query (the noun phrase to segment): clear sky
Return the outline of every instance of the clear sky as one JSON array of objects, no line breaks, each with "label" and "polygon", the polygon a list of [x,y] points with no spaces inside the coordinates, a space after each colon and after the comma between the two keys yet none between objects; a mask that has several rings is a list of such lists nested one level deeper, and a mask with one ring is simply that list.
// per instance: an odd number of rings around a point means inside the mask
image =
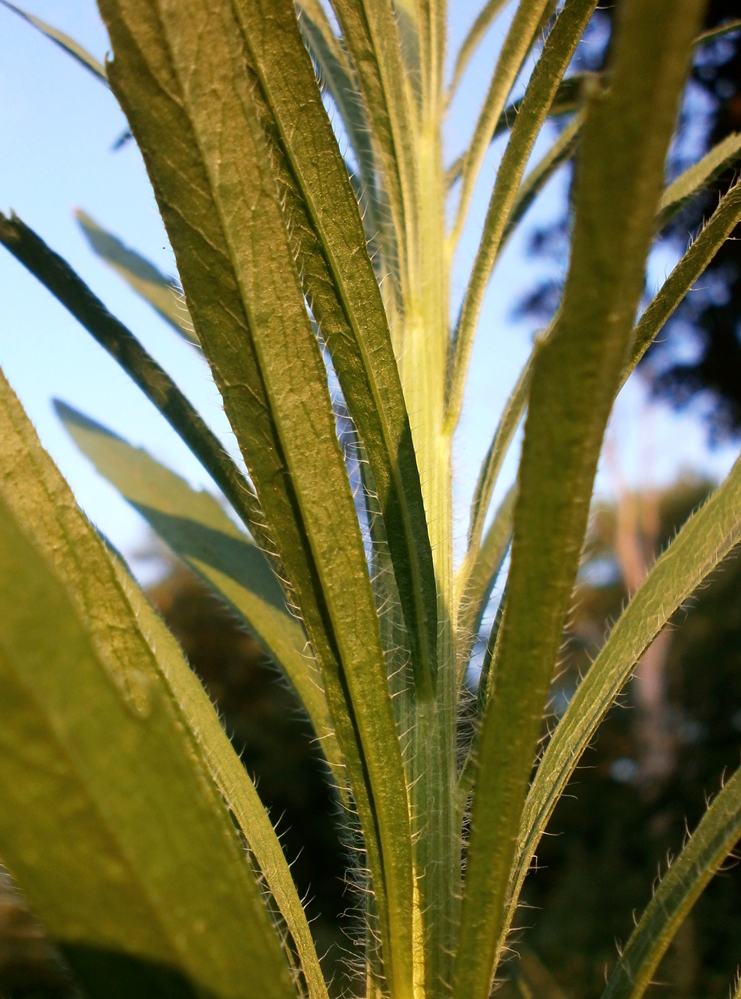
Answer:
[{"label": "clear sky", "polygon": [[[174,272],[174,263],[139,154],[132,142],[116,153],[111,148],[126,124],[113,96],[85,70],[10,11],[0,10],[0,210],[13,210],[73,266],[112,311],[128,325],[168,370],[230,447],[234,446],[216,393],[202,361],[90,251],[74,219],[73,208],[79,207],[167,272]],[[0,364],[33,420],[42,441],[70,483],[82,507],[146,578],[152,567],[134,556],[149,540],[142,521],[96,473],[76,449],[52,412],[51,399],[59,397],[151,453],[197,485],[212,488],[205,473],[155,410],[100,347],[9,254],[0,249]],[[465,531],[465,510],[480,459],[485,451],[506,394],[526,357],[533,331],[532,324],[512,321],[512,305],[536,282],[536,266],[526,257],[527,229],[557,215],[565,185],[557,178],[499,264],[485,306],[458,443],[460,530]],[[729,448],[709,456],[703,449],[703,431],[689,418],[676,419],[646,402],[639,384],[626,389],[613,433],[627,478],[668,482],[680,467],[697,466],[719,472],[727,468],[735,452]],[[109,46],[93,0],[27,0],[26,9],[71,35],[102,60]],[[448,133],[451,155],[461,148],[487,85],[498,34],[496,29],[472,65],[449,118]],[[452,42],[462,37],[479,7],[468,0],[450,0]],[[476,223],[465,234],[454,277],[454,294],[462,295],[466,269],[476,249]],[[482,220],[498,154],[494,149],[484,171],[472,214]],[[658,282],[668,263],[657,259],[650,275]],[[602,474],[601,489],[610,489],[609,476]]]}]

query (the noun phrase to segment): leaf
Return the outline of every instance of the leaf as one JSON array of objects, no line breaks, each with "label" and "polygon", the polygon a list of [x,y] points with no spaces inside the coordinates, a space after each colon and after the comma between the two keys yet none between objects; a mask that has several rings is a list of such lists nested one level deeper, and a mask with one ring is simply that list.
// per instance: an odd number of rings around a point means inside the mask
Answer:
[{"label": "leaf", "polygon": [[548,745],[530,789],[521,822],[516,857],[510,881],[508,928],[526,875],[553,810],[602,719],[644,653],[688,597],[702,584],[741,538],[741,463],[737,463],[729,476],[702,508],[689,519],[657,562],[618,620],[607,641],[571,700]]},{"label": "leaf", "polygon": [[689,291],[704,272],[710,262],[741,220],[741,183],[736,183],[721,199],[714,213],[672,271],[664,284],[645,310],[635,328],[629,359],[624,369],[622,384],[635,368],[659,332]]},{"label": "leaf", "polygon": [[17,400],[4,381],[0,382],[0,607],[0,698],[4,750],[0,755],[0,849],[6,864],[53,939],[63,948],[81,984],[91,996],[160,995],[168,980],[181,982],[177,995],[243,999],[254,990],[281,999],[295,995],[284,955],[226,809],[209,777],[206,760],[119,583],[113,563],[37,439]]},{"label": "leaf", "polygon": [[308,999],[328,999],[326,987],[306,916],[278,837],[256,789],[227,736],[203,686],[185,661],[177,642],[149,604],[121,562],[117,561],[115,566],[118,579],[132,607],[139,627],[144,632],[151,649],[156,650],[159,662],[169,684],[202,748],[210,773],[240,830],[266,887],[275,903],[295,946],[308,991]]},{"label": "leaf", "polygon": [[560,82],[596,5],[596,0],[568,0],[555,22],[548,36],[541,56],[532,74],[499,169],[487,212],[480,241],[456,326],[446,416],[446,421],[453,426],[457,425],[460,414],[469,362],[484,296],[498,255],[510,212],[515,203],[526,166],[538,135],[547,116],[548,108],[556,96]]},{"label": "leaf", "polygon": [[377,618],[354,503],[337,439],[324,364],[308,317],[290,242],[263,123],[264,103],[248,60],[243,33],[230,7],[216,10],[205,0],[190,5],[188,19],[172,1],[106,0],[101,5],[116,56],[108,72],[143,154],[173,247],[191,315],[257,492],[322,672],[325,691],[362,824],[381,921],[386,973],[402,994],[411,979],[412,867],[406,783],[390,700]]},{"label": "leaf", "polygon": [[105,67],[86,50],[67,35],[7,0],[0,0],[2,5],[16,13],[74,58],[99,80],[108,86],[108,81]]},{"label": "leaf", "polygon": [[161,273],[153,264],[125,245],[116,237],[99,226],[92,218],[79,209],[76,217],[93,251],[105,261],[142,297],[152,306],[155,310],[177,333],[194,346],[199,346],[186,306],[181,302],[182,292],[177,282]]},{"label": "leaf", "polygon": [[477,548],[459,600],[458,629],[461,648],[469,650],[468,654],[461,658],[460,667],[465,668],[470,649],[477,634],[496,579],[500,571],[511,542],[514,505],[517,497],[517,485],[510,488],[499,507],[481,545]]},{"label": "leaf", "polygon": [[711,803],[694,833],[661,881],[630,938],[602,993],[602,999],[640,999],[651,982],[654,973],[679,928],[697,899],[741,837],[741,771],[737,771]]},{"label": "leaf", "polygon": [[[577,111],[582,107],[584,90],[595,77],[595,73],[581,71],[561,81],[557,91],[547,111],[547,118],[560,117]],[[492,143],[505,132],[511,130],[516,122],[524,99],[520,98],[507,106],[502,112],[496,125],[491,139]],[[464,159],[462,154],[447,171],[447,183],[451,186],[459,178]],[[561,140],[560,134],[554,145],[558,145]]]},{"label": "leaf", "polygon": [[700,34],[695,40],[695,48],[700,47],[727,35],[741,31],[741,19],[731,19],[714,28],[708,30]]},{"label": "leaf", "polygon": [[340,114],[358,163],[361,181],[361,201],[377,216],[378,209],[375,176],[374,156],[366,110],[359,92],[359,86],[356,75],[345,50],[343,41],[335,35],[319,0],[305,0],[299,5],[300,13],[299,24],[306,44],[317,67],[320,82],[329,92]]},{"label": "leaf", "polygon": [[456,244],[462,231],[478,176],[495,127],[504,108],[506,101],[535,38],[549,0],[520,0],[512,22],[499,54],[489,88],[462,166],[462,185],[451,243]]},{"label": "leaf", "polygon": [[583,113],[579,112],[560,134],[549,150],[524,179],[513,204],[501,239],[500,252],[535,199],[548,181],[559,168],[573,157],[578,148],[584,121]]},{"label": "leaf", "polygon": [[501,932],[507,917],[509,873],[545,704],[575,580],[602,438],[630,341],[634,317],[643,288],[645,264],[662,187],[664,165],[701,5],[693,0],[658,0],[649,8],[638,0],[628,0],[622,11],[610,91],[593,94],[587,114],[577,189],[572,257],[559,323],[536,359],[521,462],[506,606],[499,636],[492,688],[481,730],[476,781],[472,799],[467,869],[453,991],[454,999],[486,999],[501,950]]},{"label": "leaf", "polygon": [[409,293],[412,277],[407,268],[412,254],[412,241],[418,229],[420,211],[416,153],[412,139],[412,111],[409,102],[396,19],[390,0],[334,0],[333,7],[341,28],[344,42],[356,72],[368,117],[373,144],[378,151],[377,166],[387,198],[397,244],[401,285],[405,295]]},{"label": "leaf", "polygon": [[96,468],[144,518],[169,547],[225,599],[243,619],[268,654],[282,667],[309,715],[320,743],[334,769],[341,765],[320,680],[314,670],[303,629],[287,610],[283,592],[265,556],[255,544],[234,526],[215,498],[205,492],[196,492],[182,479],[158,463],[143,450],[134,448],[112,433],[61,402],[54,402],[57,412],[75,442]]},{"label": "leaf", "polygon": [[413,654],[418,687],[430,693],[434,685],[437,631],[437,598],[433,562],[412,435],[381,295],[368,254],[357,251],[364,243],[364,231],[350,184],[290,5],[271,6],[269,25],[274,44],[259,48],[249,41],[267,31],[264,9],[253,0],[240,5],[240,21],[261,85],[301,200],[285,193],[304,286],[371,468]]},{"label": "leaf", "polygon": [[686,170],[666,188],[660,204],[656,227],[658,232],[664,229],[683,209],[695,196],[708,187],[729,168],[741,158],[741,133],[731,133],[697,162]]},{"label": "leaf", "polygon": [[529,395],[535,360],[539,346],[537,342],[531,353],[512,392],[507,400],[492,441],[481,468],[474,492],[472,504],[468,538],[469,550],[474,549],[479,546],[485,520],[502,463],[525,411]]},{"label": "leaf", "polygon": [[272,545],[263,527],[263,518],[250,485],[195,409],[166,373],[146,351],[130,331],[105,308],[63,259],[55,253],[28,227],[14,215],[9,220],[0,213],[0,241],[71,313],[111,355],[139,387],[200,461],[256,538],[266,548]]},{"label": "leaf", "polygon": [[452,100],[468,63],[476,48],[488,29],[506,4],[507,0],[489,0],[476,18],[465,38],[457,55],[452,79],[448,91],[448,102]]}]

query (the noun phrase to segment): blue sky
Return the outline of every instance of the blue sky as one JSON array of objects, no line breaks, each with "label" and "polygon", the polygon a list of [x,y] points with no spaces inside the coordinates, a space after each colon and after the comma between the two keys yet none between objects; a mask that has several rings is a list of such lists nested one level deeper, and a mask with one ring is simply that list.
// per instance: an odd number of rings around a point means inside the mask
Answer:
[{"label": "blue sky", "polygon": [[[200,359],[90,251],[72,215],[78,206],[164,270],[174,272],[174,262],[138,152],[132,142],[116,153],[110,150],[126,123],[112,95],[84,69],[9,11],[0,11],[0,210],[13,210],[65,258],[167,368],[230,447],[234,446],[216,392]],[[58,396],[159,458],[195,485],[212,488],[206,475],[165,422],[113,362],[33,278],[4,251],[0,253],[0,364],[33,420],[42,441],[70,483],[82,507],[146,578],[153,568],[134,556],[149,540],[142,521],[96,473],[76,449],[52,412],[51,399]],[[526,231],[512,243],[499,266],[486,301],[458,443],[457,471],[460,533],[465,532],[465,510],[478,463],[487,446],[506,394],[526,357],[533,331],[530,324],[512,322],[513,303],[535,282],[534,264],[525,256]],[[667,482],[683,467],[699,467],[721,473],[736,454],[732,448],[707,455],[701,430],[691,418],[676,419],[646,402],[640,385],[633,385],[618,402],[613,438],[626,479]],[[28,0],[27,9],[71,35],[102,60],[108,41],[93,0]],[[472,65],[452,111],[447,132],[452,155],[464,142],[487,84],[497,40],[496,29]],[[557,178],[528,220],[528,227],[558,215],[564,184]],[[453,292],[462,295],[466,267],[475,252],[478,228],[474,222],[465,233],[453,282]],[[459,40],[475,15],[477,4],[453,1],[450,6],[452,39]],[[498,154],[496,148],[488,159],[474,204],[473,217],[482,220]],[[658,282],[671,262],[661,257],[652,265],[651,278]],[[602,492],[611,489],[611,474],[603,473],[598,484]]]}]

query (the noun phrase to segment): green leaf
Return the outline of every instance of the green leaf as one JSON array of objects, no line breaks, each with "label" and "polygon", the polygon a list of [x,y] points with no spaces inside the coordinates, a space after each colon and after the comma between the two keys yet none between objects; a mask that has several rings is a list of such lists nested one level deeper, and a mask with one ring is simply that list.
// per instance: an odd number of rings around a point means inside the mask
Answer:
[{"label": "green leaf", "polygon": [[276,905],[295,946],[308,991],[308,999],[328,999],[326,987],[306,916],[278,837],[253,783],[233,748],[201,682],[185,661],[177,642],[136,585],[119,559],[114,564],[120,584],[126,594],[140,628],[157,656],[161,669],[202,749],[210,772],[228,808],[243,834],[254,863]]},{"label": "green leaf", "polygon": [[741,463],[737,463],[728,477],[702,508],[691,517],[657,562],[615,625],[606,643],[578,688],[553,734],[533,780],[523,814],[518,840],[517,854],[510,879],[508,928],[526,875],[553,810],[603,718],[646,650],[686,600],[713,571],[741,538]]},{"label": "green leaf", "polygon": [[460,81],[471,57],[488,29],[506,4],[507,0],[489,0],[476,18],[465,38],[457,55],[452,79],[448,91],[448,101],[450,102],[455,94]]},{"label": "green leaf", "polygon": [[0,0],[2,5],[16,13],[74,58],[99,80],[109,86],[105,67],[86,50],[67,35],[7,0]]},{"label": "green leaf", "polygon": [[539,347],[537,341],[507,401],[490,446],[481,468],[474,492],[472,504],[468,536],[469,550],[475,549],[479,546],[487,513],[502,464],[527,405],[532,379],[534,365]]},{"label": "green leaf", "polygon": [[674,936],[699,896],[741,837],[741,771],[736,771],[711,804],[694,833],[661,881],[631,936],[602,993],[602,999],[641,999]]},{"label": "green leaf", "polygon": [[511,541],[514,506],[517,495],[516,485],[510,488],[496,512],[482,543],[476,550],[460,596],[457,630],[460,647],[465,653],[459,657],[459,672],[464,670],[473,644],[481,624],[495,581],[499,574]]},{"label": "green leaf", "polygon": [[741,133],[731,133],[696,163],[683,172],[679,177],[666,188],[660,204],[657,220],[657,231],[662,230],[695,196],[708,187],[729,168],[741,158]]},{"label": "green leaf", "polygon": [[[286,204],[306,292],[370,465],[407,626],[419,688],[430,692],[434,684],[437,630],[436,585],[421,488],[410,425],[379,287],[368,255],[357,250],[364,245],[364,231],[347,173],[319,94],[310,61],[299,34],[291,5],[270,5],[268,22],[261,4],[251,0],[239,6],[240,21],[260,82],[301,200],[293,198]],[[256,47],[250,39],[261,38],[269,27],[274,44]]]},{"label": "green leaf", "polygon": [[86,992],[92,996],[160,995],[168,980],[180,982],[176,995],[245,999],[255,991],[280,999],[295,995],[281,947],[231,821],[208,774],[208,766],[178,702],[118,580],[114,564],[37,439],[17,400],[3,380],[0,384],[0,679],[4,752],[0,753],[0,849],[6,864],[53,939],[61,945]]},{"label": "green leaf", "polygon": [[499,169],[484,223],[484,227],[454,334],[454,348],[446,420],[454,427],[459,419],[470,358],[484,297],[500,248],[510,213],[516,201],[525,169],[538,135],[547,116],[549,106],[556,97],[561,79],[569,64],[598,0],[568,0],[558,16],[548,36],[541,56],[534,70],[520,107]]},{"label": "green leaf", "polygon": [[[573,75],[561,81],[554,97],[547,111],[547,118],[560,117],[578,111],[583,103],[583,93],[585,89],[595,77],[595,73],[587,72],[581,72]],[[524,98],[520,98],[507,106],[502,112],[496,125],[491,140],[492,144],[503,133],[512,129],[517,120]],[[460,177],[464,157],[462,154],[447,171],[447,181],[450,186]],[[555,144],[560,143],[560,135]]]},{"label": "green leaf", "polygon": [[403,994],[409,990],[412,971],[412,860],[406,784],[390,699],[378,623],[356,512],[336,434],[324,363],[307,312],[273,167],[263,98],[248,57],[241,28],[230,7],[216,10],[205,0],[190,5],[188,19],[171,0],[105,0],[101,5],[116,56],[108,72],[143,154],[173,247],[191,315],[257,492],[322,672],[325,691],[362,825],[383,934],[385,971],[393,988]]},{"label": "green leaf", "polygon": [[263,517],[251,486],[225,451],[221,443],[169,376],[147,352],[130,331],[108,311],[61,257],[55,253],[28,227],[14,215],[9,220],[0,213],[0,241],[71,313],[111,355],[139,387],[200,461],[262,546],[272,552],[273,546],[263,526]]},{"label": "green leaf", "polygon": [[695,47],[697,48],[716,40],[729,34],[741,31],[741,19],[731,19],[714,28],[708,30],[700,34],[695,41]]},{"label": "green leaf", "polygon": [[374,232],[374,225],[380,225],[378,197],[379,193],[376,189],[374,153],[369,128],[367,114],[359,89],[357,77],[349,59],[342,40],[335,35],[325,12],[318,0],[305,0],[299,6],[300,11],[299,24],[306,44],[316,65],[321,85],[328,90],[340,114],[358,163],[360,173],[359,200],[365,211],[372,212],[365,229]]},{"label": "green leaf", "polygon": [[610,91],[594,93],[589,102],[577,187],[572,257],[559,324],[540,351],[535,364],[520,470],[506,608],[499,637],[492,688],[481,730],[475,788],[472,801],[465,887],[453,992],[455,999],[486,999],[501,950],[500,934],[507,917],[509,873],[545,704],[575,581],[601,442],[630,341],[634,317],[644,285],[644,270],[663,182],[664,166],[701,6],[696,0],[659,0],[648,7],[639,0],[629,0],[622,8]]},{"label": "green leaf", "polygon": [[495,127],[504,108],[505,103],[536,36],[543,15],[550,0],[520,0],[519,4],[497,60],[491,82],[469,146],[466,152],[461,172],[462,184],[455,225],[450,238],[453,246],[457,243],[464,225],[477,179]]},{"label": "green leaf", "polygon": [[401,285],[407,295],[413,281],[408,268],[415,255],[415,243],[420,211],[416,153],[412,139],[412,112],[401,53],[401,47],[395,14],[390,0],[334,0],[333,7],[341,28],[345,46],[352,60],[368,116],[372,140],[378,152],[377,165],[387,199],[398,248]]},{"label": "green leaf", "polygon": [[737,183],[721,199],[715,211],[673,270],[657,294],[645,310],[635,328],[629,358],[623,373],[623,383],[634,369],[659,332],[701,275],[741,220],[741,183]]},{"label": "green leaf", "polygon": [[333,769],[341,765],[320,680],[312,664],[304,630],[287,609],[283,592],[265,555],[250,539],[237,529],[214,497],[204,491],[196,492],[182,479],[158,463],[143,450],[134,448],[123,440],[64,404],[56,401],[56,410],[75,442],[96,468],[123,495],[173,551],[224,598],[243,619],[265,650],[282,668],[308,713],[318,738]]},{"label": "green leaf", "polygon": [[76,217],[93,251],[105,261],[142,297],[152,306],[155,310],[177,333],[194,346],[198,346],[198,340],[194,332],[187,308],[182,300],[182,291],[175,280],[164,275],[149,261],[128,247],[116,237],[99,226],[92,218],[79,209]]},{"label": "green leaf", "polygon": [[584,122],[584,114],[580,111],[563,130],[549,150],[524,179],[509,213],[508,219],[501,239],[500,252],[535,199],[547,182],[560,166],[571,159],[577,150]]}]

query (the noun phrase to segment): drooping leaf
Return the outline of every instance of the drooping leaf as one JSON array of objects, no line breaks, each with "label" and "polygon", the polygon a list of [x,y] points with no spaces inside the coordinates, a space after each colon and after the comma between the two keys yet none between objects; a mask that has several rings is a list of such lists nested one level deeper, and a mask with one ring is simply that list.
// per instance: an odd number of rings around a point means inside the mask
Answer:
[{"label": "drooping leaf", "polygon": [[509,872],[547,696],[575,580],[602,437],[630,341],[635,313],[643,287],[645,265],[663,181],[663,171],[701,5],[693,0],[663,0],[648,7],[639,0],[628,0],[621,11],[610,90],[590,97],[577,188],[572,257],[559,324],[536,359],[524,440],[506,605],[493,666],[494,678],[481,731],[471,812],[467,870],[453,992],[455,999],[486,999],[501,951],[501,931],[507,917]]},{"label": "drooping leaf", "polygon": [[[227,812],[209,776],[207,761],[193,734],[188,713],[177,699],[118,579],[111,557],[76,505],[69,490],[41,445],[5,380],[0,381],[0,674],[3,751],[0,755],[0,849],[3,859],[52,938],[60,944],[87,994],[98,997],[178,995],[244,999],[257,987],[261,994],[286,999],[295,994],[281,946]],[[175,647],[180,668],[188,669]]]},{"label": "drooping leaf", "polygon": [[188,342],[197,347],[198,341],[185,305],[182,301],[182,293],[176,281],[161,273],[153,264],[96,223],[92,218],[79,209],[76,217],[93,251],[109,264],[138,294],[142,296],[173,329]]}]

